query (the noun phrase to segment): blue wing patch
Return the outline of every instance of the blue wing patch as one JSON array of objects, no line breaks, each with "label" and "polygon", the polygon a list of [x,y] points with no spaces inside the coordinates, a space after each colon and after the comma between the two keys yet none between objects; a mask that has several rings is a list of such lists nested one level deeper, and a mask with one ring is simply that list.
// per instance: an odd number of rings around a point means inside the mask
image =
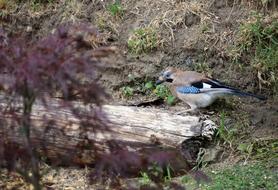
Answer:
[{"label": "blue wing patch", "polygon": [[176,88],[177,92],[185,94],[195,94],[200,93],[200,89],[193,86],[180,86],[182,87],[178,87]]}]

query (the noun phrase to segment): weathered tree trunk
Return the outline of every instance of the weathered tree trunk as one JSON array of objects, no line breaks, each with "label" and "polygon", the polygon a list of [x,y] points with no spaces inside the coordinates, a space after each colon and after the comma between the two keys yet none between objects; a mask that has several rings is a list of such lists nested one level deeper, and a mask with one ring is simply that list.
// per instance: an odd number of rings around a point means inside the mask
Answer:
[{"label": "weathered tree trunk", "polygon": [[[109,122],[106,127],[100,128],[86,127],[86,123],[81,122],[71,111],[64,108],[60,108],[56,100],[51,100],[47,103],[49,107],[44,107],[42,103],[34,105],[32,113],[32,119],[31,140],[45,158],[53,160],[60,160],[67,158],[72,162],[85,164],[89,164],[94,162],[95,155],[96,151],[102,151],[106,152],[114,145],[110,143],[125,145],[130,149],[136,149],[151,146],[161,146],[170,147],[177,146],[183,141],[189,138],[202,135],[209,136],[212,134],[215,127],[214,123],[209,120],[204,120],[197,116],[182,116],[171,113],[161,109],[126,106],[106,105],[101,108],[98,114],[103,113]],[[11,118],[1,115],[0,139],[4,142],[19,144],[23,144],[23,134],[19,124]],[[85,110],[88,108],[76,102],[74,105]]]}]

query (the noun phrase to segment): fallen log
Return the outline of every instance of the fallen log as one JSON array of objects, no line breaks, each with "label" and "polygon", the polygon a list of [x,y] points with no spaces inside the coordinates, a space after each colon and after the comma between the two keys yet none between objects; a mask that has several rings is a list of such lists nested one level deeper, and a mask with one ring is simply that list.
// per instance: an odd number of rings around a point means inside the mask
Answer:
[{"label": "fallen log", "polygon": [[[166,110],[154,108],[147,108],[127,106],[109,105],[105,105],[100,108],[95,108],[102,121],[106,126],[100,129],[86,126],[86,122],[82,121],[74,114],[71,111],[61,107],[57,100],[48,100],[48,107],[44,107],[42,103],[36,103],[33,108],[31,119],[32,119],[31,140],[33,144],[42,154],[46,158],[52,160],[59,160],[68,159],[72,162],[86,164],[94,163],[96,151],[109,152],[112,146],[111,142],[123,145],[130,150],[136,150],[151,146],[168,147],[177,147],[185,140],[197,136],[211,136],[216,126],[212,121],[203,119],[198,116],[183,115],[177,115]],[[12,118],[8,118],[7,115],[1,115],[0,139],[6,143],[12,143],[20,145],[24,144],[24,136],[21,128]],[[87,110],[89,106],[85,106],[78,102],[74,102],[74,106],[82,110]]]}]

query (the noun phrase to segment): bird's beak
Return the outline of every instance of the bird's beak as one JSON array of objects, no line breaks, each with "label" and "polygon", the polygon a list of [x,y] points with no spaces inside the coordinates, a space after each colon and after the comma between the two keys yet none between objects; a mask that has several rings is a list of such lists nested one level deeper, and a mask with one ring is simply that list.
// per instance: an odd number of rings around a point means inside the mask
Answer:
[{"label": "bird's beak", "polygon": [[163,76],[160,76],[158,80],[156,81],[156,85],[163,84],[161,83],[165,82],[165,78],[164,80]]}]

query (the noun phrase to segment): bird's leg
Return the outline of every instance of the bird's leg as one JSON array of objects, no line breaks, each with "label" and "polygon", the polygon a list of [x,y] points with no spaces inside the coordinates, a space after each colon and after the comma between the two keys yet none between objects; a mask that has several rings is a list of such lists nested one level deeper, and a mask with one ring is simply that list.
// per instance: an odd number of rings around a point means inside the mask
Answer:
[{"label": "bird's leg", "polygon": [[196,113],[197,111],[197,107],[195,106],[191,106],[191,108],[189,109],[178,112],[175,114],[180,115],[186,113]]}]

